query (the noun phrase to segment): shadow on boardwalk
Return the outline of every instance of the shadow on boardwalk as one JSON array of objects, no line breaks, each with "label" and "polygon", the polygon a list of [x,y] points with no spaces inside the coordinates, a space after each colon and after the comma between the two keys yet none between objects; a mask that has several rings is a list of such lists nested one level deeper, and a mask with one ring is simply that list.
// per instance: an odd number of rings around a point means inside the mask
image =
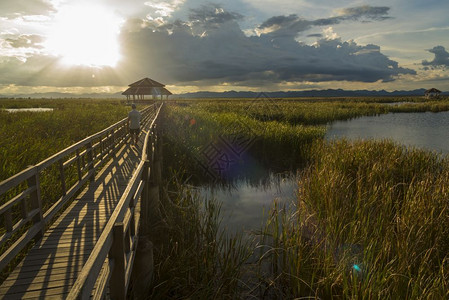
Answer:
[{"label": "shadow on boardwalk", "polygon": [[31,249],[28,254],[3,283],[0,289],[0,296],[4,299],[23,299],[42,298],[62,299],[66,297],[88,257],[127,185],[140,159],[144,134],[141,134],[141,139],[137,148],[127,144],[118,151],[116,158],[110,161],[95,177],[95,181],[89,184],[45,233],[43,239]]}]

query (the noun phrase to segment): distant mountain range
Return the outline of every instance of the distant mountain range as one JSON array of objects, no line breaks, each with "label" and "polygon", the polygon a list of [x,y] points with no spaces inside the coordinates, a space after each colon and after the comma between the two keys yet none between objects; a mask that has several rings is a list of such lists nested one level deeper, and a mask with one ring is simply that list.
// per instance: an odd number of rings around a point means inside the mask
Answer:
[{"label": "distant mountain range", "polygon": [[[282,98],[305,97],[363,97],[370,96],[368,97],[383,96],[423,96],[426,90],[427,89],[419,89],[408,91],[403,90],[390,92],[383,90],[354,90],[332,89],[328,89],[326,90],[291,91],[265,92],[266,96],[273,98]],[[180,98],[254,98],[259,96],[261,92],[246,92],[228,91],[226,92],[199,92],[173,95]],[[443,92],[442,95],[449,95],[449,92]]]},{"label": "distant mountain range", "polygon": [[[426,89],[418,89],[407,91],[402,90],[390,92],[383,90],[354,90],[332,89],[328,89],[326,90],[290,91],[265,92],[265,96],[272,98],[312,97],[352,97],[399,96],[423,96]],[[102,93],[77,94],[69,93],[56,93],[50,92],[48,93],[18,94],[4,95],[0,95],[0,99],[3,98],[100,98],[104,99],[109,98],[114,98],[125,99],[125,96],[121,95],[121,92],[108,94]],[[174,99],[213,98],[255,98],[259,96],[261,92],[241,91],[211,92],[204,91],[200,92],[177,94],[170,96],[170,98]],[[449,92],[443,92],[442,95],[449,95]]]}]

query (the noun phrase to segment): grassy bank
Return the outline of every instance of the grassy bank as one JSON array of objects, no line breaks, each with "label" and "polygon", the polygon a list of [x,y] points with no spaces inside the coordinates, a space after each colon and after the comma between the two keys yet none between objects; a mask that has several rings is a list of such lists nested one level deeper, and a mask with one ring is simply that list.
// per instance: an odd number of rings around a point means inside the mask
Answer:
[{"label": "grassy bank", "polygon": [[[308,159],[310,152],[308,148],[315,139],[321,139],[325,133],[325,128],[321,126],[293,125],[278,121],[260,121],[249,116],[231,112],[213,112],[197,107],[169,106],[167,110],[166,119],[164,123],[164,137],[166,142],[170,144],[165,154],[168,158],[168,168],[185,170],[195,177],[201,173],[198,161],[203,161],[203,165],[214,167],[216,164],[229,162],[229,169],[224,170],[232,177],[245,176],[245,172],[254,173],[256,169],[243,164],[256,160],[258,169],[286,170],[298,167]],[[217,155],[213,158],[212,150],[216,150]]]},{"label": "grassy bank", "polygon": [[271,249],[263,255],[274,267],[267,277],[274,282],[271,292],[280,297],[312,296],[327,299],[446,299],[449,295],[449,230],[447,226],[449,219],[448,191],[449,187],[449,168],[448,161],[428,152],[404,148],[389,142],[356,142],[339,141],[332,143],[318,143],[314,148],[314,160],[304,172],[299,183],[298,202],[291,212],[276,208],[264,233],[265,240],[270,241]]},{"label": "grassy bank", "polygon": [[[235,120],[250,124],[251,134],[258,133],[260,140],[248,151],[254,158],[263,152],[268,159],[264,162],[274,164],[279,156],[291,163],[296,159],[306,162],[298,186],[298,201],[289,207],[274,206],[267,224],[257,237],[261,243],[253,246],[253,258],[258,258],[258,263],[244,269],[252,274],[246,284],[251,283],[243,293],[256,298],[283,299],[310,297],[321,299],[444,299],[449,297],[449,232],[446,225],[449,221],[448,191],[449,187],[449,165],[447,159],[429,152],[405,148],[388,141],[349,142],[344,140],[332,142],[322,141],[323,128],[315,125],[359,116],[393,112],[445,111],[449,109],[447,101],[424,102],[420,99],[397,105],[367,101],[321,101],[305,103],[287,102],[278,104],[287,112],[277,115],[272,111],[264,115],[256,112],[268,112],[257,108],[248,108],[248,103],[227,101],[222,103],[204,102],[187,103],[169,108],[169,119],[178,134],[166,140],[173,152],[171,167],[190,168],[186,154],[193,153],[218,136],[227,134]],[[244,273],[236,274],[243,280],[248,279]],[[298,152],[298,148],[305,149],[304,153]],[[314,134],[306,135],[308,129]]]}]

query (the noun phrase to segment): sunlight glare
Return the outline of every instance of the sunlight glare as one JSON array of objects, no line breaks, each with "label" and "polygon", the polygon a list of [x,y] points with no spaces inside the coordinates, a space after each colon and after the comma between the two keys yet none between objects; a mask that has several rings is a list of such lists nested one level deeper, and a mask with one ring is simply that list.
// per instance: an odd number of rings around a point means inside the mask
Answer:
[{"label": "sunlight glare", "polygon": [[118,36],[122,20],[116,16],[105,7],[98,7],[88,4],[81,6],[66,6],[59,11],[55,17],[55,22],[46,43],[46,48],[53,54],[61,57],[61,61],[66,64],[71,65],[104,66],[115,66],[120,57],[119,52]]}]

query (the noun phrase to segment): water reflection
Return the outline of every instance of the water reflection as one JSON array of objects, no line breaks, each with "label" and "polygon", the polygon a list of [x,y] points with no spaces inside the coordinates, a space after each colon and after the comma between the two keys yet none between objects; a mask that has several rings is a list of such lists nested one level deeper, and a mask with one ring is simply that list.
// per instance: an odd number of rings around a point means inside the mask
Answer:
[{"label": "water reflection", "polygon": [[336,139],[344,137],[350,139],[390,139],[398,143],[419,148],[440,152],[444,154],[449,154],[449,112],[440,112],[436,113],[428,112],[422,113],[392,113],[378,116],[362,117],[347,121],[337,121],[330,125],[326,134],[326,139]]},{"label": "water reflection", "polygon": [[3,109],[6,111],[10,113],[25,112],[47,112],[55,110],[52,108],[17,108],[15,109]]},{"label": "water reflection", "polygon": [[265,222],[269,211],[275,201],[281,205],[287,205],[296,199],[297,184],[296,175],[290,174],[278,174],[276,175],[271,173],[268,178],[257,183],[251,180],[239,180],[230,185],[208,186],[204,186],[200,188],[200,195],[207,198],[213,197],[222,203],[222,225],[228,233],[235,233],[260,229]]}]

